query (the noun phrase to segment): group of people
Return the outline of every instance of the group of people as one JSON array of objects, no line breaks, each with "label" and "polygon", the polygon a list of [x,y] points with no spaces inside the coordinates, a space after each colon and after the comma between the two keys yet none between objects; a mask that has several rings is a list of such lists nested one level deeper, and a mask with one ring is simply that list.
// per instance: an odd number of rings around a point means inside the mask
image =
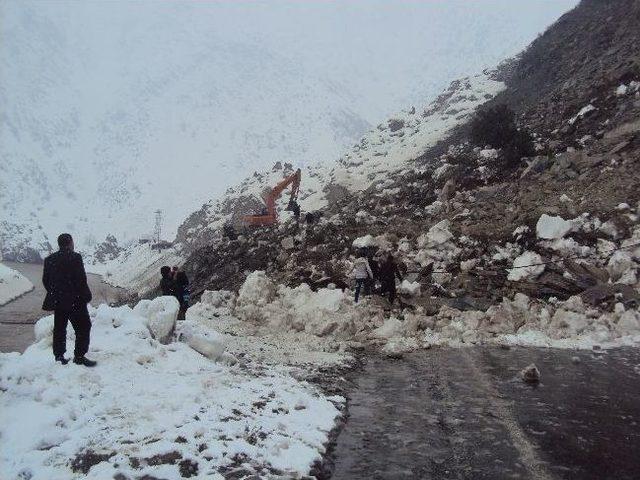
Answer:
[{"label": "group of people", "polygon": [[189,306],[190,298],[189,281],[185,272],[181,270],[176,266],[172,268],[168,266],[163,266],[160,270],[161,276],[160,289],[163,296],[173,296],[178,300],[180,307],[178,319],[184,319],[187,310]]},{"label": "group of people", "polygon": [[[92,297],[89,287],[81,255],[75,252],[73,240],[70,234],[64,233],[58,237],[59,251],[45,258],[42,282],[47,292],[42,309],[54,312],[53,349],[55,360],[65,365],[69,362],[64,356],[66,349],[66,330],[70,321],[75,331],[75,346],[73,363],[90,367],[97,365],[95,361],[89,360],[85,356],[89,348],[91,324],[87,306]],[[366,295],[376,292],[386,296],[392,306],[396,296],[396,277],[402,282],[402,274],[392,254],[387,252],[378,262],[370,252],[361,251],[355,262],[353,271],[356,283],[355,292],[355,302],[358,302],[361,291]],[[163,296],[173,296],[178,300],[180,307],[178,319],[184,319],[190,300],[189,280],[185,272],[176,267],[163,266],[160,270],[161,276],[160,289]],[[375,288],[379,281],[380,289]]]},{"label": "group of people", "polygon": [[375,259],[371,253],[368,254],[364,252],[360,252],[354,264],[353,273],[356,282],[355,291],[355,302],[358,303],[361,291],[364,290],[364,295],[369,295],[376,290],[376,282],[380,282],[379,294],[386,295],[390,305],[393,305],[396,295],[396,277],[402,282],[402,275],[394,258],[392,253],[386,253],[379,262]]}]

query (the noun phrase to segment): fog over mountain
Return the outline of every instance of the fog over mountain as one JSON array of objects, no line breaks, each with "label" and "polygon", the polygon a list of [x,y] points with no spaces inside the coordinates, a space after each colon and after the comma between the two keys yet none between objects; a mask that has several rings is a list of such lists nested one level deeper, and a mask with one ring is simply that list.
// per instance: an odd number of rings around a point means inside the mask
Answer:
[{"label": "fog over mountain", "polygon": [[184,216],[254,171],[270,167],[276,160],[300,166],[334,160],[367,130],[403,107],[424,105],[454,79],[477,72],[517,53],[577,1],[573,0],[536,1],[358,2],[29,2],[4,0],[0,4],[0,235],[4,254],[17,244],[42,248],[64,229],[74,233],[82,250],[112,233],[122,242],[151,232],[154,209],[164,210],[164,237],[171,239]]}]

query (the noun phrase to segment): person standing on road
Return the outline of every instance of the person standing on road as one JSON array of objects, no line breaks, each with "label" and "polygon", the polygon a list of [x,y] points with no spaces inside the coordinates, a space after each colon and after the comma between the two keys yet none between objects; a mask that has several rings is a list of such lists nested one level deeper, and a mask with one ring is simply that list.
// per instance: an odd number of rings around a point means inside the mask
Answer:
[{"label": "person standing on road", "polygon": [[47,293],[43,303],[43,310],[54,311],[53,346],[53,352],[55,360],[66,366],[69,360],[64,357],[66,349],[66,331],[69,320],[75,330],[75,345],[73,363],[90,367],[97,365],[95,361],[89,360],[85,356],[89,349],[91,325],[87,305],[92,300],[92,295],[88,285],[82,258],[79,253],[74,252],[74,244],[71,234],[63,233],[58,238],[59,251],[45,258],[42,282]]},{"label": "person standing on road", "polygon": [[360,292],[364,284],[365,287],[365,294],[368,294],[367,289],[367,280],[374,277],[368,261],[365,255],[361,253],[354,263],[353,270],[356,282],[355,295],[355,303],[358,303]]},{"label": "person standing on road", "polygon": [[382,292],[387,292],[390,305],[393,305],[396,295],[396,282],[395,284],[396,277],[402,282],[402,277],[392,254],[390,252],[381,264],[379,273],[382,290]]}]

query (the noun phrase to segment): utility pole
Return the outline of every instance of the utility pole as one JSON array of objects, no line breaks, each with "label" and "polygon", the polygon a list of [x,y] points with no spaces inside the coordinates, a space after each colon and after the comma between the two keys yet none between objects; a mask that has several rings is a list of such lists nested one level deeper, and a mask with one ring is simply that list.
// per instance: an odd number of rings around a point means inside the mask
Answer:
[{"label": "utility pole", "polygon": [[154,239],[156,243],[159,243],[161,238],[162,218],[162,212],[161,210],[157,210],[153,213],[155,213]]}]

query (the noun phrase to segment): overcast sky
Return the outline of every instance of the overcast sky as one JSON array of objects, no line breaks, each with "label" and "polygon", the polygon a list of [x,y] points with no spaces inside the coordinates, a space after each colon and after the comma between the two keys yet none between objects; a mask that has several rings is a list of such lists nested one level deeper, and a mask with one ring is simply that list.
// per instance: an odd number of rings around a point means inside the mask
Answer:
[{"label": "overcast sky", "polygon": [[[44,1],[0,0],[0,160],[0,194],[15,216],[31,220],[46,215],[44,204],[63,214],[102,195],[94,207],[106,216],[99,224],[110,230],[110,223],[135,218],[138,207],[142,219],[155,208],[162,208],[173,230],[185,215],[254,171],[268,168],[277,160],[299,164],[333,161],[368,128],[413,105],[420,109],[456,78],[477,73],[520,51],[578,1],[574,0],[318,1]],[[189,186],[179,198],[161,198],[156,194],[175,184]]]}]

